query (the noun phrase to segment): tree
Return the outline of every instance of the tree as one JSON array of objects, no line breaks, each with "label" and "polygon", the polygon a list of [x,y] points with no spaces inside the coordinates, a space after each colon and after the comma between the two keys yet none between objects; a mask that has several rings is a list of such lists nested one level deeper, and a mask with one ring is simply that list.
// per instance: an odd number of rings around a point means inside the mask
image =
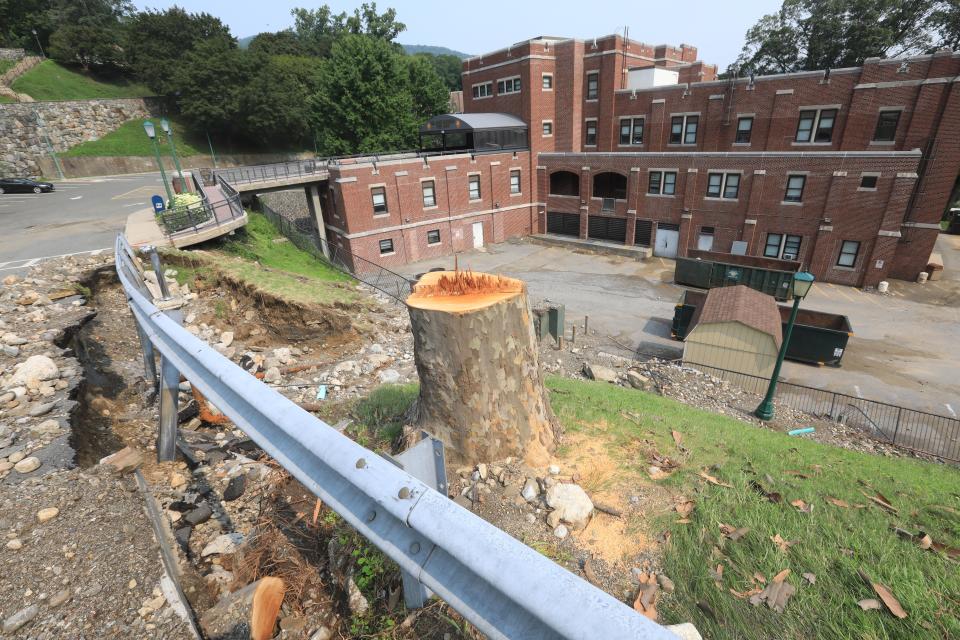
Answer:
[{"label": "tree", "polygon": [[946,0],[938,3],[931,16],[930,23],[939,36],[936,42],[936,48],[944,48],[952,50],[960,50],[960,0]]},{"label": "tree", "polygon": [[321,62],[315,58],[290,56],[269,56],[255,51],[246,55],[253,58],[248,63],[255,71],[246,88],[242,102],[242,130],[245,138],[269,147],[288,146],[312,142],[312,130],[304,126],[310,117],[309,97],[319,89]]},{"label": "tree", "polygon": [[119,29],[106,26],[77,24],[61,26],[51,35],[48,52],[51,58],[65,65],[78,65],[88,71],[92,68],[113,68],[121,66],[123,58],[123,50],[121,46],[121,33]]},{"label": "tree", "polygon": [[175,92],[174,79],[177,68],[182,62],[184,55],[193,50],[197,43],[217,39],[234,47],[235,41],[227,27],[216,17],[206,13],[192,14],[179,7],[175,6],[165,11],[142,11],[133,16],[126,25],[125,54],[131,69],[138,78],[159,95],[166,95]]},{"label": "tree", "polygon": [[408,87],[413,103],[413,114],[417,123],[421,123],[434,116],[448,111],[450,99],[449,91],[431,63],[425,56],[406,56],[402,58],[406,67]]},{"label": "tree", "polygon": [[213,39],[197,43],[193,49],[185,55],[175,74],[174,81],[178,95],[178,104],[182,115],[200,129],[221,133],[231,136],[243,135],[244,125],[243,100],[248,80],[256,71],[256,59],[221,39]]},{"label": "tree", "polygon": [[329,5],[324,5],[315,10],[296,8],[291,11],[294,21],[294,32],[309,54],[324,57],[329,56],[333,41],[346,34],[363,35],[389,42],[393,41],[399,33],[406,29],[404,24],[396,21],[396,13],[394,8],[378,15],[375,2],[369,4],[365,3],[350,16],[345,11],[335,15]]},{"label": "tree", "polygon": [[931,18],[938,3],[933,0],[785,0],[779,12],[762,17],[746,34],[746,43],[735,65],[742,72],[771,73],[832,68],[861,65],[867,57],[892,57],[920,53],[929,49],[931,37]]},{"label": "tree", "polygon": [[323,153],[334,155],[395,150],[413,147],[416,141],[417,123],[414,113],[414,104],[405,78],[401,55],[388,42],[362,35],[351,34],[339,37],[332,46],[330,58],[323,62],[318,89],[310,100],[311,120]]},{"label": "tree", "polygon": [[49,37],[53,30],[46,18],[47,13],[53,4],[53,0],[35,0],[27,3],[22,0],[0,0],[0,47],[9,48],[24,48],[39,55],[37,43],[32,31],[37,30],[37,36],[44,47],[49,46]]},{"label": "tree", "polygon": [[434,68],[449,91],[456,91],[461,90],[462,61],[458,56],[447,54],[443,54],[417,53],[416,56],[425,57],[434,67]]},{"label": "tree", "polygon": [[265,32],[259,34],[251,40],[248,49],[251,53],[262,53],[268,55],[311,56],[311,50],[301,41],[296,32],[289,29],[277,32]]}]

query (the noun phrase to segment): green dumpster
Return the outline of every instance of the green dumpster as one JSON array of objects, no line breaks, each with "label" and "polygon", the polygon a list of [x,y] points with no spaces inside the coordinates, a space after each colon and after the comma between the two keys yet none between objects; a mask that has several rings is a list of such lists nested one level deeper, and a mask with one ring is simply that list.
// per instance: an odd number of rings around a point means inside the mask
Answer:
[{"label": "green dumpster", "polygon": [[801,263],[797,262],[754,256],[747,256],[695,250],[690,250],[687,257],[677,257],[676,262],[674,281],[678,284],[704,289],[741,284],[772,296],[781,301],[789,300],[792,296],[791,282],[795,273],[800,270]]}]

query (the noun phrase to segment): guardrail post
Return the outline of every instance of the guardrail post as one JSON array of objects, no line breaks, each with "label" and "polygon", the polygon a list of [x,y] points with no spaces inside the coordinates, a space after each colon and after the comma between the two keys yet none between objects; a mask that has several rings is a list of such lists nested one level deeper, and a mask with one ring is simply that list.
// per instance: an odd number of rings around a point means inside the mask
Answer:
[{"label": "guardrail post", "polygon": [[159,462],[174,461],[176,454],[176,444],[178,421],[179,372],[173,363],[161,355],[160,407],[159,430],[157,445],[157,458]]},{"label": "guardrail post", "polygon": [[142,328],[139,323],[135,319],[135,324],[141,345],[145,371],[145,379],[150,384],[153,391],[157,390],[157,372],[153,345]]},{"label": "guardrail post", "polygon": [[[157,253],[155,247],[151,246],[146,246],[142,248],[149,256],[153,269],[157,278],[158,283],[163,299],[166,300],[170,299],[170,294],[163,273],[162,267]],[[193,228],[196,228],[195,223]]]},{"label": "guardrail post", "polygon": [[[394,457],[384,456],[389,460],[408,473],[443,495],[447,495],[444,447],[442,441],[422,432],[423,437],[417,444]],[[402,583],[406,608],[410,609],[421,608],[433,594],[429,589],[422,584],[416,576],[401,570]]]}]

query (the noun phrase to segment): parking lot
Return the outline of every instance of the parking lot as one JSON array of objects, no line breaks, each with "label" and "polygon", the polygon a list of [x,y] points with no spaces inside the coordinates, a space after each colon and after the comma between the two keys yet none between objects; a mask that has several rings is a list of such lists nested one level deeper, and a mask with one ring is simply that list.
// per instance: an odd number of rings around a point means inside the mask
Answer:
[{"label": "parking lot", "polygon": [[[960,411],[960,386],[957,382],[960,349],[960,236],[941,235],[937,248],[943,256],[945,269],[942,279],[922,285],[892,280],[888,295],[819,282],[802,304],[804,308],[847,315],[854,330],[840,368],[818,367],[786,361],[782,376],[793,382],[953,417]],[[548,300],[566,305],[567,325],[589,314],[591,330],[610,337],[610,352],[625,352],[621,345],[633,346],[640,357],[680,358],[683,344],[670,338],[670,327],[675,305],[683,289],[673,283],[673,261],[655,257],[642,261],[616,256],[599,255],[539,244],[532,240],[520,240],[458,254],[459,268],[507,275],[527,281],[531,303]],[[450,257],[409,264],[401,270],[408,277],[435,267],[453,268],[454,258]]]}]

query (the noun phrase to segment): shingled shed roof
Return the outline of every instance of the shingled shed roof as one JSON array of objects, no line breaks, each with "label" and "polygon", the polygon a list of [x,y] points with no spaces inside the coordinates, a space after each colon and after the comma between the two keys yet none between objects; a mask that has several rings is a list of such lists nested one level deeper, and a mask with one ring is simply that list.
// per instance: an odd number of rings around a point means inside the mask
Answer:
[{"label": "shingled shed roof", "polygon": [[712,289],[708,292],[705,303],[698,308],[691,322],[691,330],[699,324],[707,324],[729,322],[738,322],[771,336],[779,350],[782,340],[782,324],[778,306],[774,298],[743,285],[737,285]]}]

